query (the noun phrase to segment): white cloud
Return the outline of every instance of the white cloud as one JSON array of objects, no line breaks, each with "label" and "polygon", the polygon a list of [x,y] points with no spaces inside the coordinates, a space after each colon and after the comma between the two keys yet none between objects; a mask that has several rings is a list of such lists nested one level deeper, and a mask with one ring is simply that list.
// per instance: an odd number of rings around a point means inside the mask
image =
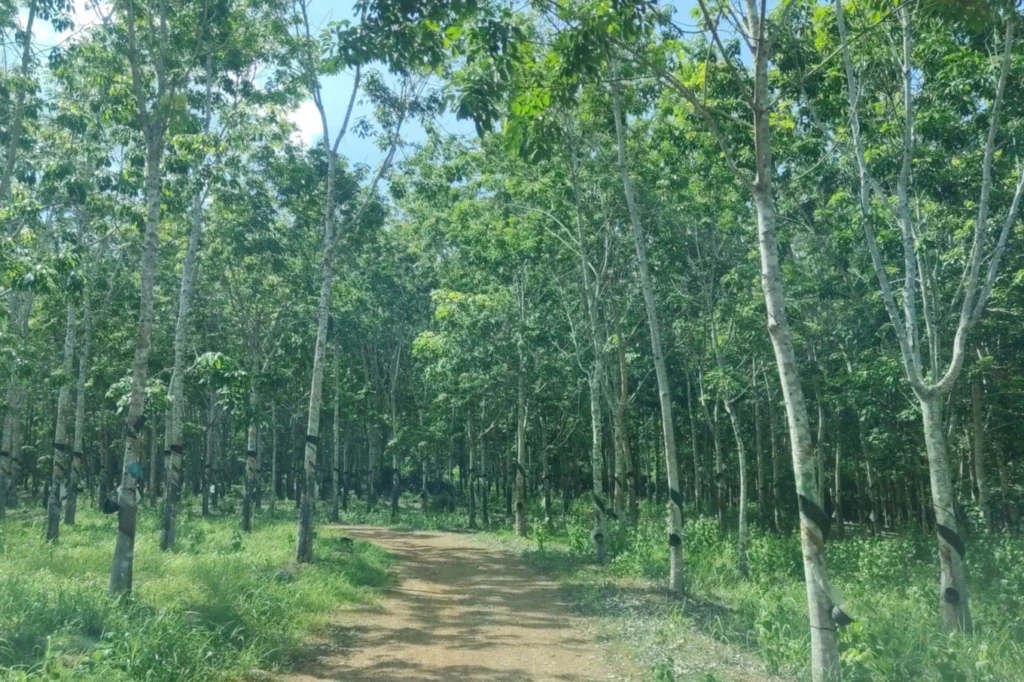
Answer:
[{"label": "white cloud", "polygon": [[311,145],[315,138],[322,135],[322,124],[319,112],[313,100],[306,100],[299,107],[288,114],[288,120],[298,127],[293,136],[293,141],[299,144]]}]

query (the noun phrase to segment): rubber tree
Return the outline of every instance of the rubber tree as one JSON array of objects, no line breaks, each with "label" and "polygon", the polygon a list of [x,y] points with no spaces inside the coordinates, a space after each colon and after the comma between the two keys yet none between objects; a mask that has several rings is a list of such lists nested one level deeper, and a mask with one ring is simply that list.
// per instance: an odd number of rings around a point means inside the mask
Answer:
[{"label": "rubber tree", "polygon": [[85,460],[84,447],[85,413],[87,385],[92,327],[92,314],[87,291],[82,291],[82,337],[79,350],[75,405],[74,427],[68,488],[64,521],[68,525],[74,525],[76,520],[78,492],[81,486],[82,470]]},{"label": "rubber tree", "polygon": [[[135,1],[116,3],[115,7],[124,17],[127,40],[127,59],[130,70],[132,92],[135,100],[135,124],[143,138],[145,146],[144,190],[146,206],[145,223],[140,254],[140,290],[138,323],[132,368],[131,391],[126,414],[126,439],[117,504],[118,523],[109,588],[113,594],[128,594],[132,590],[139,483],[143,475],[140,459],[146,417],[144,413],[154,311],[154,288],[158,250],[158,233],[162,210],[162,165],[169,123],[179,102],[178,93],[188,79],[190,64],[171,67],[172,33],[169,0],[159,0],[149,16],[144,20],[145,32],[141,41]],[[188,16],[186,11],[175,11],[175,33],[186,34],[197,29],[203,20]],[[152,77],[143,74],[148,68],[152,68]]]},{"label": "rubber tree", "polygon": [[[180,499],[183,443],[184,411],[185,407],[184,390],[186,347],[189,325],[189,314],[196,286],[199,247],[203,228],[204,208],[207,186],[202,180],[197,180],[194,188],[190,212],[190,229],[182,264],[182,271],[173,341],[173,366],[169,384],[170,412],[165,428],[165,461],[167,465],[165,473],[165,490],[161,520],[160,547],[164,551],[173,549],[175,544],[176,508]],[[206,58],[203,134],[209,134],[212,117],[213,52],[209,50]],[[202,170],[197,168],[196,175],[200,177]]]},{"label": "rubber tree", "polygon": [[676,448],[671,386],[667,370],[654,291],[648,263],[646,239],[635,198],[628,166],[624,123],[622,111],[618,70],[617,66],[613,67],[612,91],[613,113],[615,123],[617,160],[633,233],[642,291],[650,334],[652,351],[658,388],[669,495],[667,524],[670,562],[669,588],[672,593],[681,593],[685,590],[683,563],[683,499]]},{"label": "rubber tree", "polygon": [[[895,183],[895,202],[869,164],[860,119],[864,82],[857,75],[850,49],[845,13],[841,0],[833,1],[845,73],[849,111],[849,141],[843,148],[858,177],[860,221],[885,308],[898,341],[905,375],[921,410],[936,525],[940,571],[938,596],[945,628],[952,630],[970,630],[971,621],[964,556],[965,543],[959,532],[955,509],[956,502],[943,423],[943,399],[951,390],[963,367],[969,334],[981,316],[992,291],[1024,191],[1024,172],[1020,172],[995,245],[990,245],[989,229],[994,165],[1003,104],[1015,38],[1016,12],[1007,9],[1001,38],[995,86],[984,112],[988,120],[981,163],[981,180],[970,250],[965,265],[960,305],[947,364],[942,368],[941,333],[936,311],[941,310],[936,283],[920,266],[927,256],[927,247],[919,242],[922,216],[912,207],[917,114],[916,105],[921,85],[915,83],[915,21],[908,6],[893,9],[900,26],[899,65],[902,78],[899,110],[902,120],[902,140],[899,169]],[[877,238],[875,224],[881,220],[894,222],[902,239],[903,271],[902,312],[898,306]],[[923,351],[917,297],[920,290],[927,356]],[[881,216],[876,215],[874,199],[882,206]]]},{"label": "rubber tree", "polygon": [[48,542],[56,542],[59,536],[62,494],[68,484],[67,471],[69,464],[67,434],[67,424],[70,405],[70,394],[77,326],[76,308],[74,302],[68,301],[66,307],[66,318],[61,373],[58,377],[59,389],[56,414],[56,423],[53,440],[51,466],[51,481],[49,489],[47,524],[45,537]]}]

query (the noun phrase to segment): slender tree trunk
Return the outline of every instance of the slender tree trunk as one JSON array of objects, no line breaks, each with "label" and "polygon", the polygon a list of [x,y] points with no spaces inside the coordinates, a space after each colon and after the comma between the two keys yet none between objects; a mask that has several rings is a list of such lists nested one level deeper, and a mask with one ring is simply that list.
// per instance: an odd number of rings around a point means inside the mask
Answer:
[{"label": "slender tree trunk", "polygon": [[618,164],[632,226],[643,295],[648,320],[658,386],[669,496],[668,524],[670,562],[669,589],[675,593],[682,593],[684,589],[683,560],[683,499],[680,484],[675,439],[675,426],[672,412],[671,389],[667,372],[656,305],[647,257],[646,239],[635,200],[627,162],[624,125],[619,94],[619,83],[616,78],[612,83],[613,97],[613,112],[615,120]]},{"label": "slender tree trunk", "polygon": [[468,519],[468,527],[471,529],[477,529],[476,518],[476,450],[475,435],[473,429],[472,413],[467,414],[467,442],[469,461]]},{"label": "slender tree trunk", "polygon": [[[12,372],[7,384],[7,409],[3,424],[3,439],[0,445],[0,520],[5,518],[7,506],[12,506],[17,496],[15,466],[21,462],[20,441],[21,409],[25,399],[23,382],[16,372]],[[15,341],[18,345],[17,352],[26,345],[27,325],[34,299],[32,292],[10,292],[9,297],[9,313],[10,327],[14,333]]]},{"label": "slender tree trunk", "polygon": [[756,484],[758,500],[758,510],[759,524],[762,529],[768,529],[773,503],[770,492],[765,484],[765,466],[763,454],[763,429],[760,406],[761,402],[756,383],[756,371],[752,375],[752,394],[755,441],[756,473]]},{"label": "slender tree trunk", "polygon": [[727,399],[723,401],[731,423],[737,448],[737,454],[739,466],[739,511],[737,548],[738,570],[741,576],[745,578],[749,576],[748,558],[747,554],[748,534],[746,506],[747,500],[747,480],[745,448],[738,419],[731,401]]},{"label": "slender tree trunk", "polygon": [[110,489],[111,475],[114,468],[113,457],[109,442],[109,431],[107,422],[105,416],[101,416],[101,446],[102,450],[100,454],[100,472],[98,477],[97,506],[99,510],[103,510],[109,495]]},{"label": "slender tree trunk", "polygon": [[835,513],[836,525],[836,533],[838,538],[843,538],[845,533],[843,510],[843,502],[841,478],[841,451],[842,453],[841,439],[837,437],[835,449],[835,488],[833,501]]},{"label": "slender tree trunk", "polygon": [[[249,403],[250,417],[247,432],[247,439],[242,501],[241,530],[249,533],[252,529],[253,503],[257,482],[258,460],[258,428],[255,415],[258,409],[258,398],[255,386],[250,389]],[[255,377],[255,367],[252,375]]]},{"label": "slender tree trunk", "polygon": [[[65,525],[75,525],[77,506],[77,499],[84,457],[83,446],[85,419],[85,397],[89,358],[89,349],[91,337],[91,313],[87,293],[83,295],[82,311],[82,325],[83,329],[79,360],[79,369],[76,390],[76,400],[72,457],[69,486],[65,512]],[[4,505],[0,501],[0,509]]]},{"label": "slender tree trunk", "polygon": [[694,477],[693,482],[695,511],[699,514],[702,508],[701,502],[702,496],[701,492],[703,484],[703,479],[701,469],[700,454],[698,446],[697,425],[696,412],[693,407],[693,401],[691,381],[688,373],[686,382],[687,392],[687,402],[690,427],[691,448],[693,460]]},{"label": "slender tree trunk", "polygon": [[[300,504],[296,551],[296,562],[307,563],[313,561],[313,532],[317,453],[319,442],[319,425],[322,397],[322,389],[325,361],[325,350],[333,282],[334,234],[333,228],[335,201],[335,175],[336,157],[332,150],[328,150],[327,195],[325,216],[324,247],[321,276],[321,286],[317,314],[317,327],[305,443],[304,464],[304,482]],[[327,146],[328,142],[326,138],[323,143]]]},{"label": "slender tree trunk", "polygon": [[1005,521],[1012,529],[1016,530],[1018,521],[1017,511],[1015,507],[1007,470],[1005,463],[1005,454],[1000,450],[996,450],[996,459],[1000,483],[1000,488],[1005,516]]},{"label": "slender tree trunk", "polygon": [[140,313],[133,368],[132,388],[127,417],[127,434],[118,499],[118,528],[109,590],[116,594],[131,593],[137,511],[137,488],[142,472],[139,462],[141,453],[143,428],[146,420],[144,410],[154,306],[153,294],[158,242],[158,233],[161,211],[161,167],[163,140],[158,137],[147,141],[146,179],[147,215],[141,255]]},{"label": "slender tree trunk", "polygon": [[622,333],[620,316],[617,303],[613,297],[613,310],[617,342],[616,347],[619,372],[619,396],[615,406],[615,432],[620,441],[619,454],[616,460],[616,493],[615,497],[616,513],[621,517],[625,508],[631,526],[635,527],[638,522],[638,511],[633,460],[628,429],[629,374],[624,337]]},{"label": "slender tree trunk", "polygon": [[490,527],[489,504],[489,499],[490,495],[489,484],[491,477],[488,470],[488,462],[486,452],[486,437],[480,438],[479,449],[481,476],[483,481],[481,500],[481,517],[483,525],[485,529]]},{"label": "slender tree trunk", "polygon": [[604,563],[606,559],[605,518],[606,509],[603,499],[601,475],[603,444],[603,433],[601,419],[600,398],[600,382],[599,377],[602,370],[600,359],[595,359],[590,380],[590,399],[592,430],[592,493],[594,501],[594,525],[592,536],[595,548],[595,555],[598,563]]},{"label": "slender tree trunk", "polygon": [[983,389],[980,377],[976,377],[972,380],[971,389],[973,424],[973,462],[978,491],[979,503],[988,532],[994,532],[994,523],[990,501],[990,495],[985,466],[985,442],[982,397]]},{"label": "slender tree trunk", "polygon": [[335,377],[334,406],[332,426],[332,445],[333,449],[332,478],[332,503],[330,515],[330,522],[339,523],[340,493],[339,486],[341,477],[339,469],[341,465],[340,452],[340,414],[341,392],[341,368],[340,335],[336,335],[335,342]]},{"label": "slender tree trunk", "polygon": [[[517,410],[516,449],[514,489],[515,529],[517,535],[523,537],[527,535],[527,522],[525,502],[526,469],[526,450],[525,433],[526,423],[525,386],[524,367],[525,361],[521,350],[517,383]],[[601,473],[597,473],[598,479]]]},{"label": "slender tree trunk", "polygon": [[61,381],[57,406],[56,424],[53,443],[52,458],[52,475],[48,499],[48,520],[46,532],[46,540],[53,543],[58,539],[61,514],[61,492],[66,489],[68,462],[67,425],[70,397],[70,378],[72,374],[76,335],[76,315],[74,303],[69,302],[67,306],[66,319],[66,331],[64,345]]},{"label": "slender tree trunk", "polygon": [[814,386],[818,419],[817,424],[816,457],[817,480],[819,497],[823,505],[826,498],[826,491],[827,489],[825,471],[825,463],[826,457],[825,453],[826,445],[825,441],[826,435],[826,419],[824,405],[819,384],[816,378]]},{"label": "slender tree trunk", "polygon": [[944,625],[951,630],[971,630],[971,620],[966,583],[966,570],[963,558],[964,544],[958,533],[955,504],[942,421],[941,400],[936,394],[920,399],[925,432],[925,440],[930,472],[932,501],[935,514],[939,548],[940,572],[940,591],[939,595]]},{"label": "slender tree trunk", "polygon": [[[18,85],[15,93],[13,110],[9,116],[8,142],[3,170],[0,176],[0,206],[6,206],[10,200],[12,183],[23,124],[23,118],[26,107],[27,85],[23,83]],[[28,5],[28,13],[24,32],[20,35],[22,51],[20,69],[20,75],[23,80],[27,80],[31,73],[32,64],[33,34],[33,27],[37,12],[38,0],[32,0]]]},{"label": "slender tree trunk", "polygon": [[215,480],[213,474],[216,434],[215,430],[216,412],[216,402],[215,393],[211,390],[209,396],[209,405],[206,429],[204,472],[202,488],[202,517],[210,516],[210,504],[213,493],[212,489],[215,485]]},{"label": "slender tree trunk", "polygon": [[841,673],[835,623],[830,616],[835,597],[830,596],[825,554],[828,521],[822,509],[822,499],[816,485],[814,454],[811,442],[805,401],[783,295],[783,283],[776,236],[776,218],[771,179],[774,169],[771,154],[767,84],[767,56],[760,44],[755,59],[755,99],[763,109],[755,109],[755,154],[758,172],[752,190],[757,217],[761,260],[761,280],[766,303],[769,333],[772,341],[786,406],[797,494],[801,509],[801,538],[811,635],[811,668],[813,682],[841,679]]}]

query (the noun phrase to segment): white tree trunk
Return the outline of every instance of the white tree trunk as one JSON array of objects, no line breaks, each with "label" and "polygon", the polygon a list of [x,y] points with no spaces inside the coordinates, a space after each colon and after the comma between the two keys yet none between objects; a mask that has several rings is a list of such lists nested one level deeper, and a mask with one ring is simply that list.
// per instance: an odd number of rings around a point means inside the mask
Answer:
[{"label": "white tree trunk", "polygon": [[14,370],[8,380],[7,391],[7,410],[4,420],[2,442],[0,446],[0,520],[5,518],[7,509],[14,495],[14,465],[20,456],[20,424],[21,406],[24,399],[21,380],[16,370],[18,359],[18,351],[25,346],[28,322],[34,300],[33,292],[10,292],[8,304],[10,326],[17,344],[13,361]]},{"label": "white tree trunk", "polygon": [[739,511],[737,553],[737,567],[741,576],[748,577],[749,569],[747,552],[748,538],[748,527],[746,507],[747,503],[747,479],[745,445],[742,437],[738,418],[730,398],[723,401],[731,423],[737,448],[737,454],[739,466]]},{"label": "white tree trunk", "polygon": [[[21,84],[17,87],[13,110],[10,115],[8,134],[8,142],[3,170],[0,176],[0,206],[6,206],[11,197],[12,180],[16,164],[17,154],[22,130],[26,96],[28,90],[25,84]],[[28,13],[24,31],[21,36],[21,45],[22,51],[20,69],[20,75],[23,79],[27,79],[31,73],[32,64],[33,34],[33,27],[39,1],[34,0],[28,4]]]},{"label": "white tree trunk", "polygon": [[660,334],[660,326],[647,257],[646,238],[635,200],[627,162],[624,125],[619,94],[619,84],[616,78],[612,84],[613,96],[613,111],[615,120],[618,164],[632,226],[642,290],[649,327],[659,394],[665,460],[669,490],[668,517],[668,537],[670,552],[670,565],[669,588],[674,593],[684,592],[683,551],[683,502],[678,469],[670,385],[665,362],[664,348]]},{"label": "white tree trunk", "polygon": [[82,339],[79,357],[79,368],[76,389],[76,399],[71,469],[65,512],[65,524],[74,525],[76,519],[78,490],[80,485],[81,473],[84,462],[83,439],[84,439],[86,386],[87,381],[92,324],[90,307],[87,293],[83,293],[82,307]]},{"label": "white tree trunk", "polygon": [[340,499],[340,492],[339,488],[340,480],[340,416],[341,388],[341,367],[340,336],[336,336],[335,343],[335,377],[334,406],[332,426],[332,446],[333,450],[332,465],[332,503],[330,515],[330,522],[335,523],[339,522]]},{"label": "white tree trunk", "polygon": [[925,440],[930,472],[932,502],[936,517],[936,524],[939,547],[940,575],[939,597],[942,608],[944,625],[950,630],[971,630],[971,617],[968,600],[964,559],[964,544],[959,535],[955,511],[955,497],[949,467],[942,417],[941,397],[934,395],[920,400],[925,433]]},{"label": "white tree trunk", "polygon": [[259,432],[256,416],[259,406],[257,390],[254,385],[250,390],[249,404],[250,416],[247,431],[247,441],[243,485],[241,525],[242,531],[249,533],[252,529],[253,505],[258,479],[258,444]]},{"label": "white tree trunk", "polygon": [[118,527],[109,590],[115,594],[130,593],[132,586],[134,551],[138,503],[137,488],[142,475],[140,460],[144,423],[145,391],[147,382],[154,308],[154,285],[158,240],[158,231],[161,212],[161,178],[162,140],[150,140],[147,146],[146,174],[147,216],[141,251],[141,264],[140,309],[132,376],[132,387],[126,420],[127,432],[118,500]]},{"label": "white tree trunk", "polygon": [[68,464],[67,422],[70,398],[70,381],[72,376],[76,334],[76,316],[75,307],[72,302],[68,302],[66,316],[66,331],[63,352],[63,359],[52,453],[52,474],[49,492],[46,540],[53,543],[58,539],[61,514],[62,492],[66,490],[68,481],[67,474]]}]

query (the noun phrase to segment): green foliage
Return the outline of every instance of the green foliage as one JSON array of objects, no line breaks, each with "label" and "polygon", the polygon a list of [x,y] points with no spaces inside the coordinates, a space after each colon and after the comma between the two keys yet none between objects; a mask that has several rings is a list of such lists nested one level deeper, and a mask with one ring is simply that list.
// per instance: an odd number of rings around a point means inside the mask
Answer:
[{"label": "green foliage", "polygon": [[289,665],[301,652],[305,639],[341,604],[365,601],[388,582],[389,557],[381,550],[365,542],[342,543],[332,531],[322,532],[315,565],[295,567],[290,564],[294,542],[294,520],[286,515],[258,517],[253,532],[242,539],[233,517],[205,519],[185,513],[179,520],[177,550],[171,554],[158,552],[158,516],[145,510],[140,518],[135,571],[138,586],[131,600],[116,600],[105,593],[115,519],[80,507],[77,525],[63,529],[59,545],[45,545],[40,538],[37,516],[24,515],[6,522],[0,543],[0,680],[75,680],[197,682],[241,679],[254,669],[273,669]]},{"label": "green foliage", "polygon": [[[933,582],[935,545],[933,538],[916,535],[874,537],[855,534],[846,539],[828,543],[828,555],[833,583],[842,591],[856,623],[839,631],[845,679],[861,682],[887,682],[893,680],[962,680],[972,682],[1021,679],[1024,675],[1024,602],[1024,541],[1009,536],[972,538],[968,558],[976,629],[974,635],[947,635],[934,626],[938,618]],[[800,545],[796,536],[767,534],[752,527],[749,549],[751,576],[743,581],[736,572],[735,535],[719,536],[716,519],[700,517],[688,521],[685,532],[688,592],[695,601],[684,603],[680,613],[693,626],[716,638],[749,649],[772,671],[786,678],[808,679],[809,647]],[[572,584],[603,585],[614,591],[620,579],[659,582],[667,572],[668,558],[661,505],[643,504],[640,525],[634,529],[611,523],[608,530],[609,574],[596,573],[588,569],[593,552],[589,535],[591,523],[586,505],[576,505],[564,532],[545,540],[543,551],[526,545],[521,550],[539,566]],[[671,663],[661,661],[652,668],[653,679],[675,680]],[[618,615],[604,604],[615,603],[613,598],[586,603],[604,616]],[[647,614],[647,618],[671,618],[671,609],[662,615]]]}]

